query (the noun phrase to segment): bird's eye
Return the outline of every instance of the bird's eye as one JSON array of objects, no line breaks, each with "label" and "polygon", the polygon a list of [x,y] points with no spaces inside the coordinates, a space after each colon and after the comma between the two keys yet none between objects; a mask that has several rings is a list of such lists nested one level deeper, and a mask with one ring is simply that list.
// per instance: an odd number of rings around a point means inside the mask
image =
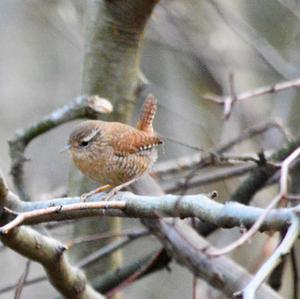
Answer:
[{"label": "bird's eye", "polygon": [[79,145],[80,147],[84,147],[88,145],[90,143],[87,141],[81,141]]}]

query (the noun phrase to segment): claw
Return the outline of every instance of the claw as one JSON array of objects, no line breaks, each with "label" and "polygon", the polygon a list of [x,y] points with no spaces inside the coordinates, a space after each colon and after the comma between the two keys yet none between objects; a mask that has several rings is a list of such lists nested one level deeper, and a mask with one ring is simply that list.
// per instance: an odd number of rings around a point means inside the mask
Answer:
[{"label": "claw", "polygon": [[82,194],[80,197],[80,201],[82,202],[86,202],[87,198],[95,194],[103,192],[111,188],[111,185],[107,184],[107,185],[100,186],[100,187],[91,191],[87,193]]}]

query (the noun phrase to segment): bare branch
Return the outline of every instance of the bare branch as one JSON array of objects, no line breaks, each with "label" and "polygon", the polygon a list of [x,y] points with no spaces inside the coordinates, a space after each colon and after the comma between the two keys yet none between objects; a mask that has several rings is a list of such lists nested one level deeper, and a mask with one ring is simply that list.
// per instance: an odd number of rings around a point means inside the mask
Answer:
[{"label": "bare branch", "polygon": [[[120,192],[107,202],[101,200],[107,195],[102,193],[91,197],[89,202],[81,203],[79,197],[61,198],[40,202],[9,202],[16,212],[18,220],[1,228],[2,233],[10,229],[16,225],[25,224],[34,224],[52,221],[59,221],[71,219],[95,216],[113,216],[126,217],[149,218],[172,217],[196,217],[206,222],[214,224],[220,227],[238,227],[242,225],[247,228],[251,227],[259,217],[263,214],[265,210],[261,208],[247,206],[233,202],[228,202],[224,205],[213,200],[204,194],[180,196],[174,195],[152,196],[141,196],[135,195],[129,192]],[[260,228],[262,231],[267,230],[280,230],[288,227],[288,223],[293,212],[297,213],[300,209],[300,205],[292,208],[278,209],[271,212],[264,220]],[[8,216],[15,216],[8,212]]]},{"label": "bare branch", "polygon": [[[256,192],[263,188],[268,182],[271,177],[277,172],[277,168],[271,165],[267,164],[268,165],[260,165],[250,173],[243,183],[239,185],[237,189],[231,194],[230,199],[232,201],[236,201],[244,204],[248,204]],[[295,140],[290,142],[284,147],[280,149],[273,154],[270,159],[275,162],[284,160],[284,159],[300,146],[300,137]],[[207,235],[213,232],[217,227],[213,225],[205,223],[198,224],[198,231],[200,234]]]},{"label": "bare branch", "polygon": [[256,168],[258,166],[255,164],[246,164],[248,165],[243,165],[235,167],[223,169],[219,169],[210,173],[204,174],[200,176],[194,176],[189,182],[185,184],[185,180],[181,179],[177,181],[173,179],[173,180],[165,184],[163,184],[163,188],[165,192],[170,193],[175,192],[180,190],[184,187],[189,189],[220,181],[243,175]]},{"label": "bare branch", "polygon": [[223,248],[219,249],[215,249],[209,248],[205,251],[209,256],[219,256],[228,253],[241,246],[246,242],[250,240],[259,229],[262,224],[271,211],[279,202],[282,198],[279,194],[278,196],[274,198],[257,220],[251,228],[246,232],[237,240],[235,242],[231,243]]},{"label": "bare branch", "polygon": [[5,203],[7,199],[8,192],[9,192],[7,184],[1,169],[0,170],[0,204],[2,207]]},{"label": "bare branch", "polygon": [[[92,286],[100,292],[105,293],[111,289],[121,284],[134,274],[144,268],[145,263],[146,264],[155,257],[157,257],[157,253],[152,253],[140,259],[135,260],[131,263],[123,267],[107,273],[96,278],[92,282]],[[149,268],[138,277],[139,278],[143,277],[156,271],[161,270],[168,267],[168,265],[171,259],[167,254],[164,249],[159,251],[160,255],[159,256],[156,264]],[[25,287],[38,283],[45,281],[48,277],[44,275],[43,275],[27,280],[24,284]],[[15,284],[9,285],[0,289],[0,294],[8,292],[15,288]]]},{"label": "bare branch", "polygon": [[288,254],[291,248],[298,237],[300,228],[300,224],[298,216],[294,215],[290,226],[286,235],[283,240],[279,246],[271,256],[265,263],[258,271],[254,277],[250,282],[240,293],[243,299],[255,299],[255,294],[258,288],[272,271],[280,262],[283,257]]},{"label": "bare branch", "polygon": [[[118,290],[122,289],[127,286],[129,281],[132,282],[134,276],[134,280],[139,279],[147,275],[155,272],[160,270],[167,269],[171,259],[164,248],[162,248],[157,251],[149,254],[133,261],[129,264],[124,266],[121,268],[105,274],[95,279],[92,283],[94,287],[102,293],[107,293],[111,290],[118,289]],[[146,264],[149,267],[145,267]]]},{"label": "bare branch", "polygon": [[[81,202],[64,206],[51,206],[47,208],[28,212],[18,213],[14,220],[3,226],[0,230],[2,234],[7,234],[11,230],[16,227],[28,221],[35,221],[36,219],[40,219],[44,217],[51,216],[57,214],[80,211],[98,209],[124,209],[126,206],[125,202],[119,201],[103,201],[101,202]],[[15,212],[8,209],[4,208],[7,213],[15,214]]]},{"label": "bare branch", "polygon": [[237,240],[236,241],[221,249],[213,250],[207,250],[207,254],[211,256],[217,256],[225,254],[241,246],[247,241],[257,232],[267,216],[270,212],[280,201],[284,200],[286,201],[288,197],[288,174],[290,166],[297,159],[300,154],[300,146],[295,151],[290,154],[282,163],[281,169],[280,186],[280,192],[271,202],[257,220],[252,227]]},{"label": "bare branch", "polygon": [[[170,161],[165,161],[158,163],[153,166],[152,173],[160,177],[171,174],[176,173],[179,171],[183,171],[188,170],[196,166],[202,162],[206,161],[205,165],[212,164],[213,160],[212,156],[205,157],[200,152],[195,154],[181,157]],[[254,137],[274,128],[278,129],[283,135],[287,142],[291,139],[290,135],[278,120],[261,123],[246,130],[240,135],[231,139],[225,143],[218,146],[214,149],[211,152],[218,156],[225,152],[234,146],[250,138]]]},{"label": "bare branch", "polygon": [[294,299],[298,299],[299,297],[299,271],[297,262],[298,258],[295,251],[295,245],[291,250],[291,264],[293,280],[293,297]]},{"label": "bare branch", "polygon": [[69,249],[75,245],[85,242],[91,242],[106,239],[120,237],[127,237],[133,239],[142,235],[145,233],[147,235],[149,234],[148,230],[142,229],[129,229],[127,230],[123,230],[119,232],[114,233],[110,232],[98,233],[91,235],[83,236],[70,240],[66,242],[66,245]]},{"label": "bare branch", "polygon": [[13,230],[11,233],[1,236],[1,239],[4,244],[22,255],[43,265],[51,283],[67,298],[72,299],[78,298],[95,299],[103,298],[103,296],[96,292],[86,281],[85,275],[78,269],[72,266],[71,266],[64,253],[66,248],[59,242],[53,239],[44,236],[34,230],[27,227],[21,227]]},{"label": "bare branch", "polygon": [[[159,219],[160,220],[143,219],[143,223],[154,233],[168,251],[170,255],[175,258],[177,262],[190,269],[192,273],[206,280],[208,283],[217,288],[230,297],[237,289],[241,289],[250,278],[249,274],[237,264],[223,256],[217,258],[217,260],[210,259],[203,251],[209,244],[201,237],[186,223],[179,221],[170,223],[165,220]],[[163,194],[158,185],[149,177],[137,181],[134,185],[135,190],[143,194],[150,192],[159,195]],[[259,291],[258,298],[280,298],[280,296],[268,287],[262,286]]]},{"label": "bare branch", "polygon": [[[188,185],[190,180],[194,177],[198,169],[206,167],[213,164],[215,162],[214,161],[218,160],[218,156],[229,149],[230,148],[238,143],[239,143],[248,138],[256,135],[262,128],[258,126],[258,127],[251,128],[247,130],[241,135],[235,138],[234,138],[226,143],[217,147],[213,153],[212,153],[207,157],[202,158],[197,167],[190,172],[185,178],[185,182],[182,186],[182,191],[183,189],[182,195],[184,194],[187,189],[187,185]],[[264,156],[262,153],[262,162],[265,162],[263,163],[258,163],[262,165],[266,164],[266,159],[265,161]],[[276,159],[276,154],[275,154],[271,156],[271,160],[274,156]],[[292,146],[292,141],[288,144]],[[296,140],[297,144],[299,143],[299,140]],[[269,165],[265,165],[266,168]],[[280,126],[279,122],[278,125]],[[242,195],[245,196],[245,194]]]},{"label": "bare branch", "polygon": [[116,287],[112,289],[108,292],[106,294],[108,297],[109,298],[119,291],[131,284],[143,275],[144,275],[148,272],[152,270],[151,269],[160,258],[162,253],[164,252],[164,249],[160,249],[152,258],[146,261],[139,270],[135,272],[126,279],[120,284]]},{"label": "bare branch", "polygon": [[[197,276],[202,278],[214,287],[220,290],[229,297],[242,285],[244,285],[251,280],[251,275],[249,274],[237,264],[224,256],[218,257],[217,260],[208,258],[202,250],[210,245],[202,238],[189,226],[182,222],[178,222],[175,226],[162,220],[143,220],[143,221],[159,239],[171,255],[175,258],[177,262],[183,265],[192,271]],[[270,288],[264,285],[258,291],[256,299],[261,299],[270,298],[277,299],[282,298]]]},{"label": "bare branch", "polygon": [[14,299],[20,299],[21,294],[25,283],[28,275],[29,273],[30,266],[32,261],[28,260],[26,262],[25,268],[22,274],[17,283],[16,288]]},{"label": "bare branch", "polygon": [[[298,79],[288,81],[284,81],[279,83],[273,84],[275,85],[261,87],[251,90],[235,95],[235,101],[238,102],[255,98],[259,96],[282,91],[292,88],[299,88],[300,84],[300,78],[296,78]],[[231,95],[229,96],[223,96],[225,97],[214,95],[208,95],[208,94],[203,96],[204,99],[209,100],[221,105],[224,105],[224,115],[227,116],[229,112],[228,109],[228,102],[232,102],[233,100]]]},{"label": "bare branch", "polygon": [[235,88],[234,75],[233,73],[230,73],[229,76],[230,96],[231,95],[230,97],[226,98],[226,100],[224,103],[224,116],[225,120],[228,120],[230,116],[234,105],[237,101],[238,100]]},{"label": "bare branch", "polygon": [[145,230],[140,231],[140,232],[133,235],[124,237],[113,242],[103,247],[87,256],[81,260],[80,261],[77,265],[79,268],[85,267],[92,263],[97,261],[102,258],[103,258],[121,248],[142,237],[148,236],[150,234],[149,231],[144,229]]}]

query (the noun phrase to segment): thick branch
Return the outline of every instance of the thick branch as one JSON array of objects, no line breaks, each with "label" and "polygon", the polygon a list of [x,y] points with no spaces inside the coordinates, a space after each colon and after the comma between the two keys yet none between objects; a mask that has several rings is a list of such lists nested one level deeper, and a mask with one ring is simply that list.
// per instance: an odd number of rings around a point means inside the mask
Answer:
[{"label": "thick branch", "polygon": [[72,266],[68,261],[65,254],[64,255],[65,248],[62,244],[55,240],[44,236],[34,230],[27,227],[21,227],[14,230],[9,234],[1,236],[1,239],[4,244],[22,255],[43,265],[52,284],[67,298],[73,299],[77,298],[84,299],[99,299],[104,297],[95,291],[86,281],[85,275],[79,269]]},{"label": "thick branch", "polygon": [[[60,198],[39,202],[23,202],[13,199],[8,202],[9,209],[15,210],[18,214],[14,221],[14,225],[9,224],[1,228],[2,232],[7,231],[16,225],[25,224],[34,224],[52,221],[57,221],[94,216],[112,216],[146,218],[175,217],[196,217],[202,220],[220,227],[230,228],[243,226],[247,228],[251,227],[258,218],[264,213],[264,209],[260,208],[247,206],[234,202],[230,202],[223,204],[217,202],[202,194],[181,196],[172,195],[154,196],[138,196],[128,192],[120,192],[110,201],[106,202],[100,201],[107,195],[103,193],[90,198],[91,202],[80,203],[80,197]],[[287,228],[293,213],[300,213],[300,205],[292,208],[276,209],[269,213],[261,227],[261,231],[270,230],[279,230]]]},{"label": "thick branch", "polygon": [[[85,275],[77,268],[72,266],[68,261],[64,252],[67,249],[61,243],[49,237],[44,236],[38,232],[28,227],[22,227],[13,229],[7,234],[0,235],[2,243],[24,256],[41,264],[44,268],[51,283],[67,298],[73,299],[77,298],[84,299],[99,299],[104,297],[96,292],[86,281]],[[0,193],[2,196],[0,203],[1,210],[3,209],[3,205],[10,202],[14,202],[16,204],[20,204],[21,202],[17,196],[9,191],[1,171],[0,169]],[[4,213],[2,213],[1,222],[2,223],[7,220]]]},{"label": "thick branch", "polygon": [[[203,278],[212,285],[218,288],[231,297],[235,291],[245,285],[245,280],[250,280],[251,276],[243,269],[241,267],[225,257],[220,257],[216,259],[212,259],[207,256],[202,249],[207,248],[209,244],[202,238],[189,226],[185,223],[178,221],[176,227],[174,221],[172,224],[168,223],[164,220],[154,220],[146,219],[142,221],[158,238],[164,246],[169,252],[172,257],[192,271],[194,274]],[[143,194],[150,192],[159,195],[163,193],[155,181],[149,177],[138,181],[134,185],[134,189]],[[267,287],[263,286],[258,298],[281,298],[278,295]]]},{"label": "thick branch", "polygon": [[[251,275],[246,272],[243,268],[224,256],[213,259],[208,258],[203,251],[209,244],[202,238],[189,226],[181,221],[178,225],[171,224],[164,221],[158,221],[144,220],[145,223],[160,240],[165,247],[178,262],[191,270],[196,275],[204,279],[213,286],[223,291],[228,297],[233,298],[233,294],[239,287],[244,285],[251,279]],[[274,298],[281,298],[278,294],[266,286],[262,286],[257,293],[257,299]]]}]

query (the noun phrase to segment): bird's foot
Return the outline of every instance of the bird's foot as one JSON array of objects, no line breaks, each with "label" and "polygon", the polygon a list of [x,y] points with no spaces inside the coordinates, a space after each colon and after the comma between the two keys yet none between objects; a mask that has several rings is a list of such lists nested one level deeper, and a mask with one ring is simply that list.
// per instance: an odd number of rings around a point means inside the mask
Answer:
[{"label": "bird's foot", "polygon": [[111,189],[111,191],[107,194],[103,200],[109,201],[107,200],[109,200],[114,196],[115,196],[117,192],[118,192],[122,189],[128,186],[137,180],[140,177],[136,177],[138,178],[135,178],[129,181],[119,185]]},{"label": "bird's foot", "polygon": [[111,188],[111,185],[107,184],[107,185],[102,186],[87,193],[82,194],[80,197],[80,201],[82,202],[86,202],[88,198],[89,197],[95,194],[106,191]]},{"label": "bird's foot", "polygon": [[112,200],[110,199],[115,196],[118,191],[119,191],[121,190],[117,187],[114,188],[110,191],[108,192],[106,196],[105,196],[103,200],[106,201]]}]

